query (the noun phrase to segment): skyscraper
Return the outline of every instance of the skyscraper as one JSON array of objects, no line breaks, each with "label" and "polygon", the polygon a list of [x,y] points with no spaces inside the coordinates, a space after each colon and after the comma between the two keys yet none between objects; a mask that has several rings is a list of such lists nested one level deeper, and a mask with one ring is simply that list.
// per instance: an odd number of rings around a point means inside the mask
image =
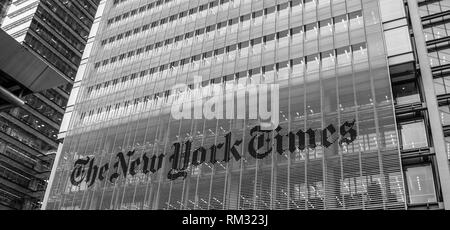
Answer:
[{"label": "skyscraper", "polygon": [[[431,73],[430,62],[426,55],[432,48],[426,46],[421,22],[430,17],[419,14],[430,5],[429,13],[442,18],[448,1],[425,2],[394,0],[210,0],[104,1],[100,5],[72,95],[74,100],[69,103],[61,133],[66,140],[57,155],[45,201],[45,209],[299,209],[303,210],[338,209],[381,209],[450,208],[450,174],[443,129],[447,119],[444,106],[440,108],[433,85],[433,77],[442,79]],[[247,116],[256,106],[260,112],[265,106],[261,102],[262,94],[255,98],[253,89],[274,86],[270,106],[279,121],[270,130],[262,127],[268,118]],[[189,111],[179,117],[179,107]],[[207,115],[208,108],[214,111],[214,116]]]},{"label": "skyscraper", "polygon": [[0,189],[0,196],[4,202],[0,206],[15,209],[39,209],[42,200],[54,157],[59,145],[58,134],[69,95],[81,58],[99,1],[95,0],[70,1],[40,0],[30,0],[28,1],[2,1],[2,21],[1,28],[25,47],[30,52],[39,57],[56,72],[59,74],[59,87],[32,94],[23,94],[21,99],[25,102],[24,106],[1,111],[0,116],[1,131],[0,144],[0,160],[1,178],[9,182],[2,183]]}]

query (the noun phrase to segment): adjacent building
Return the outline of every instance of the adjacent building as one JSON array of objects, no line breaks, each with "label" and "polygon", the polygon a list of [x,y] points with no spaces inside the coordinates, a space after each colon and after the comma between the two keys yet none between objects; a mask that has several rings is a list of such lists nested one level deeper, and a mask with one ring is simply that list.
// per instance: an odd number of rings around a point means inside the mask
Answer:
[{"label": "adjacent building", "polygon": [[[46,195],[43,208],[56,210],[79,209],[172,209],[195,210],[218,209],[296,209],[302,210],[363,209],[450,209],[450,189],[449,150],[446,125],[449,121],[446,88],[447,11],[450,1],[356,0],[162,0],[153,1],[101,0],[60,131],[65,144],[58,151]],[[274,84],[280,89],[269,94],[279,96],[271,107],[280,123],[268,130],[261,126],[267,119],[239,115],[255,106],[253,87],[261,87]],[[174,115],[182,105],[200,112],[201,119]],[[210,105],[216,116],[201,115],[202,109]],[[220,109],[221,102],[233,106]],[[217,100],[218,91],[227,94]],[[180,83],[186,87],[173,88]]]},{"label": "adjacent building", "polygon": [[[5,209],[39,209],[42,201],[56,151],[60,143],[58,139],[58,133],[72,86],[98,5],[98,1],[93,0],[73,1],[38,0],[17,0],[13,1],[1,1],[1,29],[23,46],[14,50],[6,45],[6,38],[2,36],[2,57],[0,65],[9,71],[2,75],[2,86],[6,85],[11,92],[15,92],[19,103],[2,108],[0,115],[0,181],[0,208]],[[46,67],[31,65],[30,59],[20,53],[24,51],[29,52],[31,56],[36,56]],[[55,79],[48,78],[48,71],[59,77]],[[14,85],[19,78],[27,84]],[[36,87],[39,83],[50,87]],[[20,86],[26,86],[22,92]],[[5,51],[15,51],[10,53]]]},{"label": "adjacent building", "polygon": [[[44,180],[48,179],[48,175],[50,170],[50,164],[55,154],[47,154],[37,151],[29,144],[38,142],[30,142],[30,136],[36,133],[30,132],[28,135],[20,130],[31,130],[19,123],[14,123],[16,119],[10,118],[8,123],[2,121],[0,137],[1,138],[0,147],[1,159],[0,172],[0,210],[7,209],[35,209],[39,207],[37,202],[42,199],[46,184]],[[63,84],[65,81],[60,74],[39,57],[11,37],[2,30],[0,31],[0,111],[2,118],[6,118],[8,112],[13,109],[29,109],[28,104],[22,99],[35,92],[39,92]],[[22,150],[18,148],[15,146],[21,146]],[[25,150],[29,154],[23,154]]]}]

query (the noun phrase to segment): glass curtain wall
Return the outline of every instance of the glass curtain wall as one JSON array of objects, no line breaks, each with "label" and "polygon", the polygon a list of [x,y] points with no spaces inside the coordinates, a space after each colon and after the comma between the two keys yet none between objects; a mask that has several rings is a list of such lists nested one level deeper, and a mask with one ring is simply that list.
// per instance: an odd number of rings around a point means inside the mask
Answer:
[{"label": "glass curtain wall", "polygon": [[[222,1],[175,1],[145,3],[141,1],[122,1],[120,10],[113,1],[108,1],[102,22],[77,101],[57,169],[47,208],[52,209],[184,209],[191,210],[224,209],[401,209],[406,207],[398,137],[383,34],[378,2],[369,0],[267,1],[246,0]],[[171,115],[171,107],[180,94],[172,90],[172,86],[181,83],[189,85],[196,101],[202,103],[211,98],[213,86],[225,89],[226,85],[279,84],[279,105],[280,129],[265,133],[254,131],[261,121],[250,119],[174,119]],[[234,143],[240,159],[233,154],[227,159],[224,143]],[[176,161],[182,177],[173,180],[168,177],[168,173]],[[253,157],[249,147],[259,148],[259,154],[268,153],[266,157]],[[201,87],[193,85],[196,75],[202,78]],[[92,165],[97,166],[97,180],[91,184],[94,171]],[[173,156],[178,149],[186,155]],[[310,132],[303,136],[299,134],[301,130]],[[275,143],[281,143],[280,149],[275,148]],[[84,167],[74,167],[84,161]],[[242,97],[233,98],[236,104]]]}]

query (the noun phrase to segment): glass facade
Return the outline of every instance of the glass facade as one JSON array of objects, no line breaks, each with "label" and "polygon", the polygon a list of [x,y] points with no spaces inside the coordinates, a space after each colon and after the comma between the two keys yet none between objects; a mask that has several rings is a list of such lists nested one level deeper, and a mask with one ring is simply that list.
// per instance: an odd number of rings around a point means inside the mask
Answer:
[{"label": "glass facade", "polygon": [[[47,201],[46,209],[182,209],[193,210],[216,209],[405,209],[407,204],[404,176],[401,163],[400,143],[419,145],[424,140],[406,136],[399,139],[400,128],[397,126],[385,39],[379,1],[363,0],[294,0],[290,1],[220,0],[111,1],[99,3],[104,7],[92,46],[85,51],[91,54],[78,73],[82,78],[79,88],[72,90],[78,96],[75,105],[65,114],[71,117]],[[279,88],[279,128],[265,132],[259,129],[262,120],[249,119],[175,119],[170,111],[181,93],[171,87],[181,83],[189,86],[193,103],[203,104],[213,96],[212,90],[241,84],[248,88],[253,84],[277,84]],[[414,86],[408,86],[397,96],[405,101],[414,100]],[[231,98],[236,104],[244,100],[247,107],[251,106],[243,95]],[[420,125],[406,126],[402,130],[421,129]],[[195,82],[196,76],[201,76],[201,83]]]}]

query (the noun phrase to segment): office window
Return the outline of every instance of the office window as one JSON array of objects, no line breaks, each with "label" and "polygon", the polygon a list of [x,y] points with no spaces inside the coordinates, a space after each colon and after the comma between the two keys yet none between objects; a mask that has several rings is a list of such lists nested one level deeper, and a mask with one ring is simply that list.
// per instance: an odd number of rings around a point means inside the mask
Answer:
[{"label": "office window", "polygon": [[335,57],[334,50],[329,51],[323,52],[321,54],[322,66],[322,70],[324,70],[331,69],[335,67]]},{"label": "office window", "polygon": [[411,149],[419,148],[428,146],[428,142],[426,132],[425,125],[423,120],[419,121],[417,121],[406,123],[400,124],[400,129],[402,140],[402,145],[404,150]]},{"label": "office window", "polygon": [[410,52],[412,51],[412,47],[410,38],[409,33],[408,27],[404,26],[406,27],[402,27],[390,30],[385,32],[386,41],[387,49],[388,56],[390,57]]},{"label": "office window", "polygon": [[427,1],[430,3],[425,4],[421,4],[419,7],[419,13],[421,17],[431,15],[445,11],[450,9],[450,7],[448,3],[448,1]]},{"label": "office window", "polygon": [[402,0],[380,0],[380,7],[381,17],[383,22],[387,22],[399,19],[405,17],[405,8],[404,4]]},{"label": "office window", "polygon": [[397,84],[393,85],[393,90],[395,99],[397,104],[401,105],[403,104],[407,104],[419,102],[421,101],[416,82],[414,81],[407,81],[409,82],[404,82]]},{"label": "office window", "polygon": [[340,67],[351,64],[351,54],[350,47],[341,47],[343,48],[338,48],[336,51],[337,60]]},{"label": "office window", "polygon": [[450,46],[446,45],[447,46],[442,46],[430,48],[429,50],[429,54],[428,54],[430,62],[431,67],[446,65],[450,63]]},{"label": "office window", "polygon": [[312,23],[305,26],[306,35],[305,40],[308,41],[312,40],[317,39],[317,34],[318,32],[317,27],[317,23]]},{"label": "office window", "polygon": [[309,72],[307,73],[316,72],[319,70],[320,58],[318,54],[314,54],[316,55],[310,55],[306,57],[307,70]]},{"label": "office window", "polygon": [[292,61],[292,77],[298,77],[302,75],[303,75],[304,70],[305,66],[304,67],[304,62],[303,58],[297,58],[293,60]]},{"label": "office window", "polygon": [[426,165],[424,166],[420,166],[408,167],[405,172],[406,175],[407,185],[409,193],[409,204],[420,204],[437,202],[433,174],[432,170],[431,165]]},{"label": "office window", "polygon": [[436,94],[439,95],[445,94],[450,92],[450,76],[445,76],[447,77],[436,78],[434,79],[434,83]]},{"label": "office window", "polygon": [[444,126],[450,125],[450,106],[448,105],[443,106],[439,107],[441,122]]},{"label": "office window", "polygon": [[319,22],[320,34],[321,37],[324,37],[331,36],[333,32],[332,21],[332,19],[327,19]]},{"label": "office window", "polygon": [[450,23],[446,21],[439,21],[441,22],[431,23],[424,25],[424,33],[426,41],[427,41],[444,38],[450,34]]},{"label": "office window", "polygon": [[450,136],[446,136],[448,137],[445,137],[445,143],[447,155],[449,160],[450,160]]}]

